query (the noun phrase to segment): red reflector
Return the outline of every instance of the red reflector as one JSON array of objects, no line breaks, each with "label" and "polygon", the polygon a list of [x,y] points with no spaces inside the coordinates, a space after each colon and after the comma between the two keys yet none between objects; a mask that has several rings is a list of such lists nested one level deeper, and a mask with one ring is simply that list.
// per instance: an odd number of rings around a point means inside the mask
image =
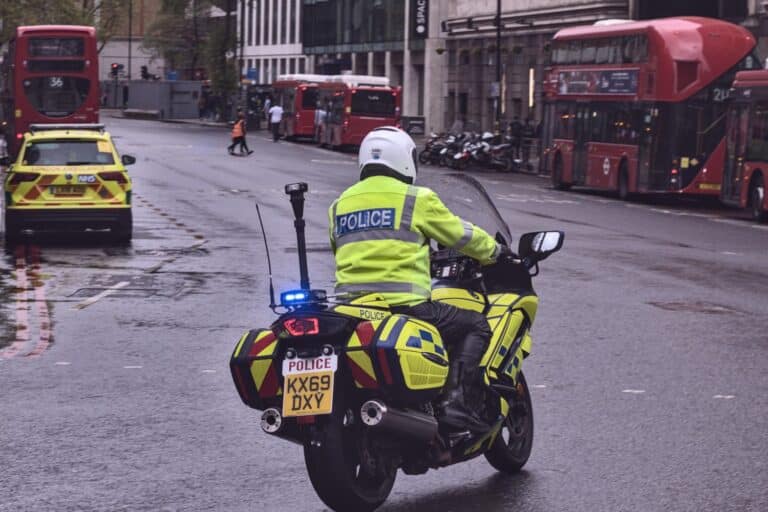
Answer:
[{"label": "red reflector", "polygon": [[15,185],[24,182],[29,182],[34,181],[40,176],[36,173],[21,172],[12,173],[11,179],[9,183],[11,185]]},{"label": "red reflector", "polygon": [[315,416],[300,416],[298,417],[297,418],[297,422],[299,425],[314,424],[315,422]]},{"label": "red reflector", "polygon": [[16,136],[17,139],[22,139],[23,137],[23,133],[17,133]]},{"label": "red reflector", "polygon": [[299,336],[314,335],[319,333],[319,322],[318,318],[310,318],[302,317],[300,318],[292,318],[284,321],[284,326],[291,336]]},{"label": "red reflector", "polygon": [[678,169],[672,169],[671,172],[672,175],[677,175],[678,173]]},{"label": "red reflector", "polygon": [[100,178],[104,181],[115,181],[119,183],[127,183],[125,176],[122,172],[116,171],[111,171],[109,172],[102,172],[98,174]]}]

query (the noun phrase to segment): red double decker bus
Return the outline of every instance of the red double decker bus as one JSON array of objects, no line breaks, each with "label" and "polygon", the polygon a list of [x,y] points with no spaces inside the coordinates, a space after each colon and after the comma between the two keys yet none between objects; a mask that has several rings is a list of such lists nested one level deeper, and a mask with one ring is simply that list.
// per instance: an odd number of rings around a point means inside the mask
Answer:
[{"label": "red double decker bus", "polygon": [[95,28],[85,26],[42,26],[18,26],[14,38],[10,40],[8,54],[4,57],[1,72],[3,82],[0,89],[0,102],[7,125],[6,135],[11,155],[15,155],[30,124],[61,123],[96,123],[99,117],[99,93],[97,45]]},{"label": "red double decker bus", "polygon": [[376,127],[385,126],[399,126],[401,114],[401,100],[402,96],[400,87],[390,87],[388,77],[356,75],[338,75],[327,78],[329,79],[320,85],[320,99],[328,113],[321,132],[321,143],[333,147],[352,145],[359,145],[367,134]]},{"label": "red double decker bus", "polygon": [[617,192],[622,199],[633,193],[668,193],[718,195],[721,187],[725,149],[725,113],[732,83],[737,71],[760,68],[760,59],[754,54],[756,40],[746,29],[720,20],[691,17],[631,22],[617,22],[565,29],[558,32],[552,41],[552,68],[547,80],[544,125],[544,165],[551,174],[554,187],[564,189],[576,185]]},{"label": "red double decker bus", "polygon": [[283,125],[283,131],[287,139],[292,139],[298,137],[315,137],[315,113],[319,98],[318,91],[319,84],[327,80],[329,76],[309,74],[294,74],[290,75],[280,75],[273,85],[275,101],[284,108]]},{"label": "red double decker bus", "polygon": [[733,88],[733,98],[728,110],[726,155],[721,194],[721,200],[726,204],[742,208],[748,208],[754,220],[768,222],[768,195],[765,190],[768,185],[768,71],[759,71],[746,71],[738,73]]}]

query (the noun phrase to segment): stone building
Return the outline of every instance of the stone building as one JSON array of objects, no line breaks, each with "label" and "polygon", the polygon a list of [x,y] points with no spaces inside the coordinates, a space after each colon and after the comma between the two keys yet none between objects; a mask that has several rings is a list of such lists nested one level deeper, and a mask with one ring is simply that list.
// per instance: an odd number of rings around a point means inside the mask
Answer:
[{"label": "stone building", "polygon": [[114,35],[99,53],[99,72],[101,81],[110,79],[111,63],[123,64],[124,78],[139,79],[141,66],[147,66],[150,74],[164,75],[164,63],[162,58],[155,58],[141,46],[145,32],[159,12],[162,0],[133,0],[128,4],[132,9],[132,16],[130,25],[127,16],[123,18]]}]

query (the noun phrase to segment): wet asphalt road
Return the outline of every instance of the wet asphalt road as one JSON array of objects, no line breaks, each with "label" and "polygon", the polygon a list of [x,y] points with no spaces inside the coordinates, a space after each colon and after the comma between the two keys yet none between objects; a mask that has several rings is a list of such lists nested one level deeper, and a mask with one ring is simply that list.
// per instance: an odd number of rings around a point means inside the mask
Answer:
[{"label": "wet asphalt road", "polygon": [[[226,156],[227,132],[215,128],[107,119],[121,152],[134,154],[135,239],[130,248],[110,247],[97,238],[40,240],[5,251],[0,276],[0,510],[324,510],[306,477],[300,448],[260,433],[259,413],[242,405],[227,372],[230,352],[244,329],[270,324],[264,252],[253,205],[257,198],[263,206],[278,288],[285,289],[298,281],[292,217],[282,185],[301,180],[310,183],[307,210],[312,285],[331,286],[332,260],[326,244],[326,207],[357,176],[353,156],[296,144],[267,142],[264,132],[249,135],[254,154],[246,158]],[[488,511],[763,511],[768,509],[768,230],[706,203],[620,202],[604,195],[553,191],[538,177],[480,174],[514,233],[559,227],[568,233],[564,250],[545,262],[535,284],[542,301],[534,330],[534,351],[524,367],[533,391],[536,431],[533,454],[524,472],[514,478],[499,475],[482,459],[418,476],[401,475],[383,511]]]}]

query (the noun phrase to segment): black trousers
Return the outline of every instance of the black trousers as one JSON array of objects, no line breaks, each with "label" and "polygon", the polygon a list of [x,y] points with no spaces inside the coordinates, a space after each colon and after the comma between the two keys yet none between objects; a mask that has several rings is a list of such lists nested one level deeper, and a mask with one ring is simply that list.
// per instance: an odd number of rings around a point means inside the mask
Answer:
[{"label": "black trousers", "polygon": [[277,142],[280,137],[280,130],[279,132],[280,127],[280,123],[276,123],[271,123],[273,139],[273,142]]},{"label": "black trousers", "polygon": [[480,313],[455,307],[444,303],[427,301],[414,306],[405,306],[392,308],[393,312],[414,317],[434,325],[440,333],[448,350],[451,361],[462,361],[466,368],[476,367],[480,362],[490,340],[492,332],[485,316]]},{"label": "black trousers", "polygon": [[231,152],[234,150],[235,146],[240,145],[240,154],[250,152],[246,142],[245,136],[241,136],[233,138],[232,143],[227,149]]}]

